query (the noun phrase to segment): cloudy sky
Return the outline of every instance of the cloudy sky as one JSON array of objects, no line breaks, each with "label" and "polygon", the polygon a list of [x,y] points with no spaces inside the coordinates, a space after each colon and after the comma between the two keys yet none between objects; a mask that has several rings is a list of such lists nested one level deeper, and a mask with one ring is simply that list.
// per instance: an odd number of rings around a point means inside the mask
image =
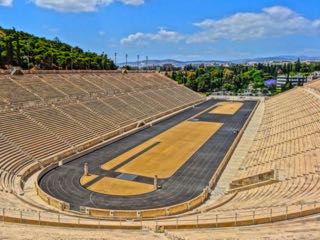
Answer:
[{"label": "cloudy sky", "polygon": [[260,57],[280,55],[297,55],[320,56],[320,0],[230,0],[226,1],[218,0],[0,0],[0,26],[8,28],[12,27],[51,39],[57,36],[63,41],[81,47],[86,50],[108,53],[112,58],[115,51],[122,62],[126,53],[129,55],[129,60],[135,60],[138,53],[143,58],[148,55],[150,59],[162,59],[171,58],[181,60],[209,60],[216,59],[225,60],[254,57]]}]

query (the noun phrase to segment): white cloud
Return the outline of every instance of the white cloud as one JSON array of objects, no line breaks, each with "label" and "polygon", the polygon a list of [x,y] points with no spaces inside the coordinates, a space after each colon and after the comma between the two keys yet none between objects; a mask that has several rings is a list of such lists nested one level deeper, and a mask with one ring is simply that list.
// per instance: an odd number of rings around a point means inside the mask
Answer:
[{"label": "white cloud", "polygon": [[126,45],[134,44],[135,45],[142,45],[149,41],[168,42],[178,42],[186,37],[178,33],[173,31],[169,31],[164,28],[160,28],[160,30],[156,33],[146,33],[138,32],[130,35],[122,39],[121,40],[121,44]]},{"label": "white cloud", "polygon": [[120,40],[121,44],[125,45],[134,44],[132,43],[139,45],[141,45],[146,38],[146,34],[145,34],[141,32],[136,32],[138,33],[131,34],[128,36]]},{"label": "white cloud", "polygon": [[313,23],[313,27],[315,27],[319,32],[320,30],[320,19],[318,20],[313,21],[312,25]]},{"label": "white cloud", "polygon": [[11,6],[13,2],[13,0],[0,0],[0,6]]},{"label": "white cloud", "polygon": [[187,42],[192,43],[198,42],[198,43],[215,41],[220,39],[239,40],[255,39],[259,38],[289,35],[294,34],[300,34],[320,32],[320,20],[311,20],[302,16],[286,7],[278,6],[275,6],[263,9],[262,12],[256,13],[247,12],[237,13],[228,17],[216,20],[212,19],[207,19],[194,25],[202,29],[203,30],[188,37]]},{"label": "white cloud", "polygon": [[161,29],[155,34],[148,34],[150,40],[159,41],[176,42],[177,42],[183,39],[184,37],[178,33],[173,31],[169,31],[163,28],[159,28]]},{"label": "white cloud", "polygon": [[106,33],[103,31],[101,30],[97,33],[101,36],[105,36]]},{"label": "white cloud", "polygon": [[121,0],[119,1],[127,5],[132,5],[136,6],[144,4],[144,0]]},{"label": "white cloud", "polygon": [[313,20],[300,15],[287,7],[279,6],[272,6],[274,7],[265,8],[260,12],[256,13],[250,12],[240,12],[224,18],[218,19],[206,19],[200,22],[193,24],[200,29],[200,31],[190,35],[184,35],[175,31],[169,31],[161,27],[157,33],[148,33],[138,32],[121,39],[121,44],[126,45],[144,45],[151,41],[166,42],[178,42],[182,40],[188,43],[198,43],[211,42],[219,40],[230,40],[237,41],[273,37],[281,37],[289,35],[301,35],[320,34],[320,19]]},{"label": "white cloud", "polygon": [[57,11],[70,12],[90,12],[94,11],[99,7],[110,5],[112,3],[116,2],[120,2],[127,5],[132,5],[136,6],[144,4],[144,0],[31,0],[34,4],[40,7],[57,10]]}]

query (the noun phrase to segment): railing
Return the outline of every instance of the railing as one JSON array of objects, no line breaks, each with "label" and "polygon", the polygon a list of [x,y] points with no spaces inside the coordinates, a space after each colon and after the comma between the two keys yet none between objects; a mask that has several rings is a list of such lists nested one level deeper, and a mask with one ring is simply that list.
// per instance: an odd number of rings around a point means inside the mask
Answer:
[{"label": "railing", "polygon": [[142,221],[128,221],[125,219],[119,219],[116,221],[109,221],[101,219],[90,219],[78,217],[72,217],[60,214],[61,213],[54,213],[42,211],[28,211],[0,208],[0,222],[7,223],[16,223],[36,225],[43,226],[58,226],[62,227],[85,228],[108,229],[128,229],[137,230],[142,229]]},{"label": "railing", "polygon": [[42,211],[36,211],[32,210],[28,211],[4,208],[0,208],[0,222],[7,223],[17,223],[44,226],[55,226],[77,228],[112,229],[121,229],[138,230],[146,227],[151,228],[157,231],[161,231],[173,229],[217,228],[254,225],[282,221],[320,213],[320,201],[315,201],[311,202],[303,202],[296,204],[282,205],[270,207],[244,210],[233,210],[210,212],[203,214],[165,219],[156,219],[143,222],[142,218],[134,220],[130,220],[123,217],[119,217],[111,219],[95,218],[88,218],[73,216],[69,216],[57,213]]},{"label": "railing", "polygon": [[276,222],[302,217],[314,214],[320,213],[320,201],[313,201],[311,202],[302,202],[298,204],[292,204],[246,210],[234,210],[211,212],[194,216],[184,217],[179,217],[172,219],[160,220],[156,221],[156,230],[161,231],[167,229],[181,229],[204,228],[214,228],[242,226]]}]

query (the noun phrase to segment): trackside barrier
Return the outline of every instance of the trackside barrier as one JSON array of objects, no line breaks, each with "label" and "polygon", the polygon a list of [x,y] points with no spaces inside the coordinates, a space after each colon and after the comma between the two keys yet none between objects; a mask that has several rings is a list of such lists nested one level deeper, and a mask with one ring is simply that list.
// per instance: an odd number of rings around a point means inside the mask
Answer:
[{"label": "trackside barrier", "polygon": [[203,203],[207,198],[209,194],[208,189],[206,189],[198,196],[192,200],[181,203],[171,206],[162,208],[143,210],[115,210],[101,209],[85,207],[82,207],[89,216],[96,217],[100,217],[109,218],[111,217],[118,218],[120,217],[128,219],[136,219],[145,218],[143,219],[151,218],[168,216],[175,215],[191,210],[197,207]]},{"label": "trackside barrier", "polygon": [[62,211],[71,209],[69,204],[65,202],[60,200],[53,197],[48,197],[48,196],[38,185],[37,187],[37,182],[36,185],[36,191],[38,196],[45,202],[49,205],[54,207]]}]

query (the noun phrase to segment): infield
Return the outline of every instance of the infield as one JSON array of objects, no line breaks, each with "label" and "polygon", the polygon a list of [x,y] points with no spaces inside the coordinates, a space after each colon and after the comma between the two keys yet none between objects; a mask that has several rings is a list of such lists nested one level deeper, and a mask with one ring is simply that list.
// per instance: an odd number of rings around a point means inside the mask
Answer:
[{"label": "infield", "polygon": [[153,185],[142,183],[120,179],[107,177],[103,177],[103,178],[89,187],[88,190],[100,193],[112,195],[121,195],[126,196],[133,195],[137,195],[153,191],[154,190]]},{"label": "infield", "polygon": [[233,115],[242,107],[243,103],[237,102],[220,102],[218,106],[211,111],[209,112],[215,114],[220,114]]},{"label": "infield", "polygon": [[97,175],[89,175],[87,176],[82,176],[80,179],[80,184],[83,185],[84,185],[90,182],[98,177]]},{"label": "infield", "polygon": [[[118,172],[150,177],[154,177],[156,175],[160,178],[169,178],[218,130],[223,124],[215,122],[202,122],[185,121],[147,141],[106,163],[102,165],[102,168],[106,170],[115,170]],[[132,160],[123,165],[126,162],[131,159]]]}]

